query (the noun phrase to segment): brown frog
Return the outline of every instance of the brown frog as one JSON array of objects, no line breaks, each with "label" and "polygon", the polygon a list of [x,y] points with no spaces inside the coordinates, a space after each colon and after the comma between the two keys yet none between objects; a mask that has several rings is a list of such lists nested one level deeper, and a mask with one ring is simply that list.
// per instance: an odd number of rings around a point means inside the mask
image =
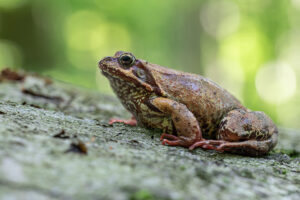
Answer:
[{"label": "brown frog", "polygon": [[114,91],[126,109],[131,112],[133,116],[131,120],[125,120],[113,119],[109,123],[121,122],[132,125],[138,125],[150,128],[160,128],[163,132],[161,139],[163,145],[188,147],[191,150],[197,147],[225,152],[256,156],[268,153],[277,144],[278,131],[276,126],[273,122],[264,112],[252,111],[246,108],[233,96],[229,92],[210,80],[202,76],[178,71],[159,66],[140,59],[136,59],[133,54],[125,52],[119,51],[112,57],[105,57],[98,63],[103,75],[107,77]]}]

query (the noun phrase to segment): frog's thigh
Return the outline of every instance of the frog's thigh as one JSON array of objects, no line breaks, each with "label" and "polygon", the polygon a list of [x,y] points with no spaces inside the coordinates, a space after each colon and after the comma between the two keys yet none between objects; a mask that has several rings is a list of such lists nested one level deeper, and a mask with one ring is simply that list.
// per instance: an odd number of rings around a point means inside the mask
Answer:
[{"label": "frog's thigh", "polygon": [[275,146],[277,142],[278,132],[276,127],[272,121],[262,112],[249,112],[241,109],[237,109],[231,111],[222,119],[217,136],[217,138],[223,141],[227,141],[217,147],[217,150],[225,151],[242,154],[254,155],[258,155],[265,154],[269,151]]},{"label": "frog's thigh", "polygon": [[252,112],[246,111],[242,109],[236,109],[231,111],[221,120],[217,136],[218,139],[223,140],[234,142],[249,140],[253,140],[262,141],[271,138],[274,133],[278,132],[276,127],[274,123],[262,112]]},{"label": "frog's thigh", "polygon": [[151,99],[151,103],[162,112],[166,114],[166,116],[171,116],[173,122],[177,132],[178,136],[186,140],[191,142],[202,138],[200,128],[197,120],[193,114],[185,105],[175,101],[167,98],[158,97],[152,100]]}]

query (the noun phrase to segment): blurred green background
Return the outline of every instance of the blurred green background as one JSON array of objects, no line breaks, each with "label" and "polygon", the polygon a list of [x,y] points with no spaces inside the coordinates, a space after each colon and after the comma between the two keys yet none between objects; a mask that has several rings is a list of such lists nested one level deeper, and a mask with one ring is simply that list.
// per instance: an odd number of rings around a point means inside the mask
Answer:
[{"label": "blurred green background", "polygon": [[135,56],[157,64],[184,71],[201,74],[212,79],[231,92],[236,96],[249,108],[255,110],[263,110],[268,114],[281,126],[300,129],[300,95],[299,91],[300,65],[300,0],[183,0],[52,0],[0,0],[0,69],[7,67],[19,68],[44,74],[63,81],[98,90],[104,93],[112,93],[107,81],[99,72],[97,64],[102,57],[112,55],[118,50],[134,52]]}]

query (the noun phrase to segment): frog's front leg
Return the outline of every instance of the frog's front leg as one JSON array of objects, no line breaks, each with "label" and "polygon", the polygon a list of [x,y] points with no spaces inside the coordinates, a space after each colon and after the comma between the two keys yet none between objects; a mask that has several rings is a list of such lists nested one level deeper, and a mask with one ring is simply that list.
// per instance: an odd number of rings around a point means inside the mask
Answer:
[{"label": "frog's front leg", "polygon": [[128,125],[135,126],[137,125],[137,121],[135,117],[133,116],[132,115],[131,119],[127,120],[116,118],[114,118],[110,119],[109,124],[119,123],[123,123]]},{"label": "frog's front leg", "polygon": [[171,146],[179,146],[188,147],[198,141],[202,141],[202,134],[197,120],[191,111],[183,104],[177,102],[173,100],[166,98],[158,97],[149,101],[149,102],[157,108],[167,116],[170,116],[172,120],[176,130],[178,136],[173,135],[164,133],[161,137],[162,144],[167,144]]}]

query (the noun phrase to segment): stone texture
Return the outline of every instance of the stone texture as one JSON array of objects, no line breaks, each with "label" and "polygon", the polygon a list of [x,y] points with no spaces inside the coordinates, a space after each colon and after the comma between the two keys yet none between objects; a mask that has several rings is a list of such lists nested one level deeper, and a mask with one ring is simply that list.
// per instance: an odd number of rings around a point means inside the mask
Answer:
[{"label": "stone texture", "polygon": [[[197,149],[193,151],[178,147],[162,146],[159,140],[160,131],[150,130],[138,127],[132,127],[121,124],[108,125],[109,117],[130,117],[115,97],[106,96],[99,93],[48,79],[35,75],[21,74],[25,78],[13,79],[2,74],[0,80],[0,199],[176,199],[274,199],[300,199],[300,132],[281,128],[278,147],[268,155],[260,158],[247,157]],[[83,148],[87,148],[86,155]]]}]

